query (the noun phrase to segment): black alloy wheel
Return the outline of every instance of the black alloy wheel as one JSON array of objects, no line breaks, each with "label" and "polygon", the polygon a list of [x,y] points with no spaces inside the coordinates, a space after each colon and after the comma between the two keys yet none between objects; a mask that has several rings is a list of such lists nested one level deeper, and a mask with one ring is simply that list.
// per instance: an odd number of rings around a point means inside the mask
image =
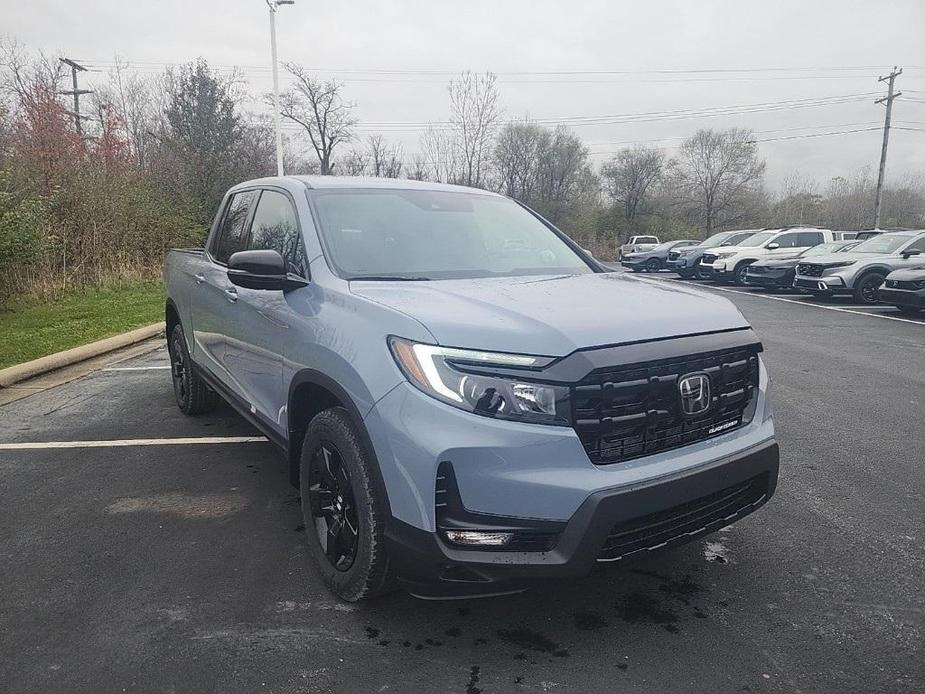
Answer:
[{"label": "black alloy wheel", "polygon": [[661,261],[657,258],[650,258],[645,265],[647,272],[659,272],[661,269]]},{"label": "black alloy wheel", "polygon": [[878,290],[884,279],[883,274],[871,273],[862,277],[855,288],[854,297],[857,302],[866,305],[872,305],[878,303],[879,294]]},{"label": "black alloy wheel", "polygon": [[173,332],[169,351],[171,370],[171,375],[177,404],[182,408],[188,400],[188,384],[187,363],[185,353],[185,348],[182,331],[175,329]]},{"label": "black alloy wheel", "polygon": [[219,400],[218,395],[211,389],[194,369],[187,347],[186,339],[181,325],[176,323],[171,330],[168,345],[168,351],[170,362],[171,378],[178,407],[185,415],[197,415],[209,412],[215,408]]},{"label": "black alloy wheel", "polygon": [[746,279],[748,264],[742,264],[735,269],[734,274],[734,283],[740,286],[745,286],[747,283],[747,279]]},{"label": "black alloy wheel", "polygon": [[320,545],[329,563],[338,571],[346,571],[350,569],[357,554],[358,540],[358,518],[350,476],[336,447],[329,442],[322,442],[321,446],[314,452],[309,473],[309,505]]}]

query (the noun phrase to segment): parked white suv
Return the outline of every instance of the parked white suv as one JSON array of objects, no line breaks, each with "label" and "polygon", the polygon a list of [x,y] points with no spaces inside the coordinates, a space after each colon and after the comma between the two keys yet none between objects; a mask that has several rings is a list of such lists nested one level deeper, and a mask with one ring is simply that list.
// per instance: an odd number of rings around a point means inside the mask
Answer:
[{"label": "parked white suv", "polygon": [[622,260],[627,254],[648,251],[654,248],[660,244],[658,237],[654,236],[641,236],[632,236],[626,244],[622,245],[619,249],[619,259]]},{"label": "parked white suv", "polygon": [[732,281],[744,286],[747,267],[758,260],[777,256],[794,255],[813,246],[833,241],[833,234],[831,230],[811,227],[786,227],[781,229],[766,229],[755,234],[733,247],[717,249],[702,256],[701,263],[712,267],[711,279],[720,282]]}]

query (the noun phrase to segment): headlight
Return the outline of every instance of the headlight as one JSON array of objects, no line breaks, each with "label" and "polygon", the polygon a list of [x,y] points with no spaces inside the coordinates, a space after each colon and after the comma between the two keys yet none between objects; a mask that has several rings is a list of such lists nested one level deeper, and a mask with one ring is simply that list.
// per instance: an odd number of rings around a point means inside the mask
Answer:
[{"label": "headlight", "polygon": [[725,251],[719,251],[715,253],[718,258],[727,258],[734,255],[739,251],[730,250]]},{"label": "headlight", "polygon": [[858,261],[845,261],[836,263],[827,264],[824,269],[827,270],[835,268],[847,267],[856,263]]},{"label": "headlight", "polygon": [[569,414],[568,387],[531,382],[529,370],[522,379],[485,373],[486,369],[528,369],[541,367],[553,360],[543,357],[451,348],[415,342],[393,336],[389,340],[389,346],[397,364],[411,383],[427,394],[445,403],[473,413],[496,418],[547,424],[568,425]]}]

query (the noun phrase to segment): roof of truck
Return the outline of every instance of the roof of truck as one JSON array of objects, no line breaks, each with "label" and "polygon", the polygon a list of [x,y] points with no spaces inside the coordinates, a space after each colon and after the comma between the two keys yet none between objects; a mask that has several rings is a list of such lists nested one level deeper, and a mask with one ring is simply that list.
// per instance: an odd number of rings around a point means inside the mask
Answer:
[{"label": "roof of truck", "polygon": [[365,188],[417,190],[478,193],[489,195],[498,195],[490,191],[465,186],[414,180],[376,177],[336,176],[323,176],[319,175],[303,176],[287,176],[301,182],[309,189]]}]

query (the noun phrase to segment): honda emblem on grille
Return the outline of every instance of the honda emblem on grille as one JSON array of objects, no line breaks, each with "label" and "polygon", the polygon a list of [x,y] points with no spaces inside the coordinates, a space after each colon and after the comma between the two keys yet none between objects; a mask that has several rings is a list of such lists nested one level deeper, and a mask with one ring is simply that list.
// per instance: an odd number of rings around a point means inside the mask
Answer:
[{"label": "honda emblem on grille", "polygon": [[692,415],[700,414],[709,409],[711,403],[710,380],[706,374],[690,374],[680,377],[678,384],[683,414]]}]

